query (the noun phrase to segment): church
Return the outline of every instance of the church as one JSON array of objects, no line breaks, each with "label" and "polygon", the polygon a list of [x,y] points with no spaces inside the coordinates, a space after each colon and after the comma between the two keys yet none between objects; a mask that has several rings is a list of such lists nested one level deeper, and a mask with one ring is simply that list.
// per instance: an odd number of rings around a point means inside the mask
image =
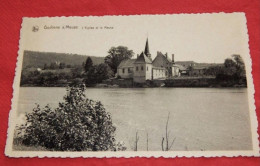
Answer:
[{"label": "church", "polygon": [[138,53],[136,59],[127,59],[122,61],[119,65],[117,69],[117,75],[121,77],[122,78],[127,79],[132,78],[134,83],[144,83],[148,80],[154,80],[170,78],[176,76],[180,76],[179,68],[178,65],[175,65],[174,60],[174,54],[172,54],[172,59],[169,59],[168,55],[162,53],[158,51],[156,56],[154,60],[152,60],[151,54],[149,50],[149,46],[148,39],[147,37],[145,48],[143,52],[139,55]]}]

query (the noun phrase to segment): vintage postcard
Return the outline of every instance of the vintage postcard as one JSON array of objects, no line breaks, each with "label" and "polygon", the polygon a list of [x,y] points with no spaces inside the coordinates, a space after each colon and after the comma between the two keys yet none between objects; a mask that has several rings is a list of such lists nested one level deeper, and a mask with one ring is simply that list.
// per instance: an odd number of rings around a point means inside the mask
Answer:
[{"label": "vintage postcard", "polygon": [[128,16],[53,17],[23,18],[15,77],[13,87],[14,91],[9,119],[8,137],[6,145],[5,154],[10,157],[162,157],[174,157],[259,156],[259,145],[257,129],[258,125],[254,102],[254,88],[248,42],[246,18],[244,13],[215,13],[209,14],[138,15]]}]

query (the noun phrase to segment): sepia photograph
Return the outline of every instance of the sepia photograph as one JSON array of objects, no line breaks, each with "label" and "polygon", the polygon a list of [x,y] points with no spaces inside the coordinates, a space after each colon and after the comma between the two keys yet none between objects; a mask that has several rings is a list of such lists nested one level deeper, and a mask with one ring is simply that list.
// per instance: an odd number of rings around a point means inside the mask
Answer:
[{"label": "sepia photograph", "polygon": [[259,146],[257,130],[257,121],[254,102],[254,87],[251,72],[251,60],[249,52],[246,19],[244,13],[220,13],[208,14],[144,15],[126,16],[52,17],[23,18],[21,29],[16,71],[13,87],[14,91],[9,119],[8,137],[6,145],[5,154],[11,157],[159,157],[172,157],[183,156],[187,157],[238,156],[259,156]]}]

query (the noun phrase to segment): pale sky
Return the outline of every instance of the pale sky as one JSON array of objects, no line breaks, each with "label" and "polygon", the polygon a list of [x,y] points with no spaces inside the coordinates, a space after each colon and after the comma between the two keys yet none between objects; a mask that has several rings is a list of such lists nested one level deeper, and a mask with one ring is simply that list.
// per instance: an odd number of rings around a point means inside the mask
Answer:
[{"label": "pale sky", "polygon": [[[120,45],[125,46],[134,51],[135,55],[141,53],[144,49],[147,36],[148,35],[150,51],[154,59],[158,50],[165,54],[167,52],[171,58],[171,54],[175,54],[175,61],[184,61],[193,60],[197,62],[223,63],[225,59],[233,54],[240,54],[242,57],[248,53],[246,22],[245,17],[243,13],[239,13],[227,14],[222,13],[218,14],[182,14],[168,15],[116,16],[94,17],[81,17],[29,18],[25,18],[22,26],[21,45],[21,50],[28,50],[48,52],[73,53],[84,55],[99,56],[105,57],[110,47]],[[47,26],[78,26],[80,29],[44,29],[45,24]],[[113,27],[113,29],[94,29],[88,30],[82,29],[83,26],[92,27]],[[32,27],[38,25],[39,31],[33,33]]]}]

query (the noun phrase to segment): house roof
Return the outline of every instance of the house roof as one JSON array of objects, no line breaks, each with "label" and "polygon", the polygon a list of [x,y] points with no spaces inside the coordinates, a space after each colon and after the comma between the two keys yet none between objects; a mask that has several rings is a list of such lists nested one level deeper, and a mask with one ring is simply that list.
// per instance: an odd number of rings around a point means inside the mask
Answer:
[{"label": "house roof", "polygon": [[165,67],[172,64],[171,60],[165,56],[165,55],[160,52],[157,52],[157,56],[156,57],[153,61],[153,65],[157,67],[163,67],[164,66]]},{"label": "house roof", "polygon": [[136,60],[137,59],[126,59],[122,61],[121,62],[118,67],[119,68],[130,67],[134,67],[134,65],[133,65]]},{"label": "house roof", "polygon": [[134,63],[151,63],[153,62],[149,59],[151,58],[149,58],[142,52],[139,56]]},{"label": "house roof", "polygon": [[178,64],[175,64],[172,66],[177,67],[181,70],[189,70],[187,68],[183,66]]}]

